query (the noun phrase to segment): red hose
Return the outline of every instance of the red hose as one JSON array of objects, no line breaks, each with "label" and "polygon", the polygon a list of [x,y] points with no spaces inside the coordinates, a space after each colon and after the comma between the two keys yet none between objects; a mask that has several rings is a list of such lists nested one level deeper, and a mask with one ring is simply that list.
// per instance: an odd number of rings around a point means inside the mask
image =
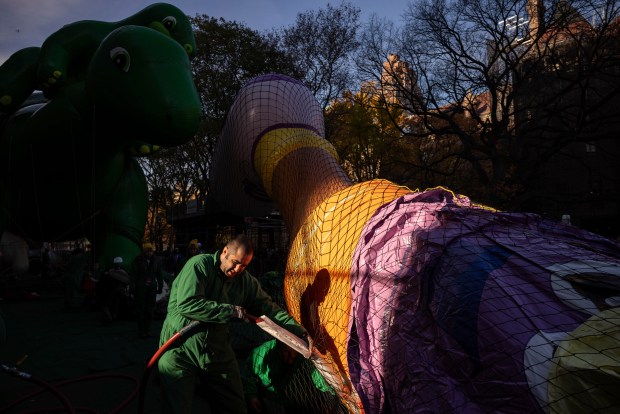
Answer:
[{"label": "red hose", "polygon": [[[0,368],[9,373],[16,376],[39,385],[42,389],[33,392],[0,408],[0,412],[4,412],[25,401],[46,391],[50,392],[60,400],[62,407],[39,409],[27,412],[30,414],[43,413],[62,412],[71,414],[75,414],[76,411],[97,413],[96,411],[83,407],[73,407],[67,398],[57,387],[80,381],[96,379],[110,376],[128,378],[135,381],[135,378],[120,374],[116,375],[94,375],[71,380],[63,381],[53,385],[20,371],[16,368],[12,368],[2,364]],[[139,387],[135,388],[129,397],[125,399],[122,403],[113,409],[109,414],[114,414],[119,413],[138,393],[139,397],[139,401],[138,414],[143,413],[144,407],[145,392],[151,371],[159,359],[172,345],[181,340],[185,340],[189,336],[193,334],[194,329],[200,325],[201,321],[193,321],[175,334],[159,348],[151,358],[143,374]]]},{"label": "red hose", "polygon": [[161,346],[155,353],[150,360],[144,372],[140,383],[139,396],[138,414],[143,413],[144,407],[145,391],[148,384],[148,380],[152,369],[163,354],[175,343],[180,340],[184,340],[193,333],[194,328],[200,325],[201,321],[193,321],[176,333]]},{"label": "red hose", "polygon": [[[174,344],[180,340],[184,340],[193,334],[194,329],[200,325],[201,321],[193,321],[176,333],[159,348],[151,358],[144,372],[137,391],[136,390],[124,401],[110,412],[110,414],[115,414],[120,412],[135,396],[138,392],[139,398],[138,414],[142,414],[144,409],[145,392],[152,369],[163,354]],[[22,402],[26,399],[31,398],[48,390],[54,394],[62,403],[67,412],[71,414],[75,414],[76,408],[72,406],[68,400],[56,387],[69,384],[69,383],[103,377],[101,375],[97,375],[61,382],[53,386],[46,382],[35,378],[30,375],[21,372],[14,368],[10,368],[5,365],[1,365],[1,368],[12,374],[33,382],[44,388],[44,389],[32,393],[1,408],[0,412],[3,412]],[[260,321],[261,319],[248,314],[247,316],[249,320],[255,323]],[[64,410],[60,408],[47,409],[47,412],[54,412]],[[91,410],[83,407],[77,407],[78,411],[89,411]],[[31,413],[42,412],[46,411],[34,411]],[[129,378],[134,379],[132,377],[122,376]]]},{"label": "red hose", "polygon": [[[74,383],[79,382],[96,380],[104,378],[118,378],[127,379],[134,382],[138,382],[135,378],[131,376],[123,374],[99,374],[62,381],[54,384],[53,385],[30,375],[2,365],[4,370],[25,380],[32,382],[38,385],[42,388],[18,399],[5,406],[0,408],[0,413],[4,412],[30,399],[47,391],[51,392],[55,396],[61,401],[62,407],[38,409],[21,413],[23,414],[46,413],[59,412],[68,413],[85,412],[98,413],[97,410],[84,407],[76,407],[71,404],[68,399],[58,388]],[[137,394],[138,387],[136,386],[130,395],[122,402],[110,411],[109,414],[113,414],[120,413],[125,407]]]},{"label": "red hose", "polygon": [[[53,386],[50,384],[33,376],[20,371],[15,368],[10,368],[5,365],[1,365],[3,370],[22,379],[32,382],[44,388],[44,389],[34,394],[36,395],[47,390],[59,399],[66,411],[71,414],[75,414],[75,410],[65,395]],[[4,412],[16,405],[20,403],[28,397],[32,397],[32,394],[22,399],[17,400],[0,409],[0,412]]]}]

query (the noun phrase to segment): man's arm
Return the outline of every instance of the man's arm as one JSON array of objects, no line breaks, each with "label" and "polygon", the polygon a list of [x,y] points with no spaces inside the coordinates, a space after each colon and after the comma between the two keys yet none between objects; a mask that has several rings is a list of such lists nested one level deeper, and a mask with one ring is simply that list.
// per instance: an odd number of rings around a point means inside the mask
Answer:
[{"label": "man's arm", "polygon": [[207,262],[208,258],[204,258],[199,256],[194,256],[185,265],[175,280],[175,297],[177,304],[177,310],[184,317],[193,320],[199,320],[204,322],[221,323],[227,323],[236,314],[235,306],[230,304],[217,302],[213,297],[218,297],[223,288],[221,282],[215,276],[215,270],[210,267]]},{"label": "man's arm", "polygon": [[250,281],[252,293],[252,298],[248,306],[248,311],[257,313],[253,316],[259,316],[266,315],[277,324],[297,336],[302,337],[307,333],[306,329],[301,325],[287,312],[274,302],[271,298],[262,288],[259,281],[251,275],[250,277]]}]

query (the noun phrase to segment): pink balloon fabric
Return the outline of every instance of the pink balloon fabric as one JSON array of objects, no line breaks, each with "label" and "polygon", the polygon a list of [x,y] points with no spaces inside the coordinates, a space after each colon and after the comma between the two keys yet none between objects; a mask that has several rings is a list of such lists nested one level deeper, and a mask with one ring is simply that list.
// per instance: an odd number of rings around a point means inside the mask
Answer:
[{"label": "pink balloon fabric", "polygon": [[583,280],[584,273],[591,277],[620,277],[620,245],[615,242],[565,224],[545,220],[534,214],[497,212],[473,206],[468,199],[440,188],[422,192],[415,192],[395,200],[379,209],[365,227],[355,251],[351,273],[352,304],[347,353],[350,376],[368,413],[477,413],[500,412],[505,413],[544,412],[546,404],[547,375],[554,350],[560,340],[600,310],[595,304],[604,302],[604,293]]}]

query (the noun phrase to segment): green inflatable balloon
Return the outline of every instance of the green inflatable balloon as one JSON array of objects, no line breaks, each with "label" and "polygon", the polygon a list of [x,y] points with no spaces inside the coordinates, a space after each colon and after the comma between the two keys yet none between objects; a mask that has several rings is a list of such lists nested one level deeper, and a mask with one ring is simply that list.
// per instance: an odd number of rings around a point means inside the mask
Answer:
[{"label": "green inflatable balloon", "polygon": [[40,48],[36,47],[22,49],[11,56],[0,68],[0,112],[13,112],[35,90],[42,90],[47,98],[51,98],[67,84],[84,79],[91,60],[103,39],[116,29],[130,25],[149,27],[177,41],[184,49],[191,60],[196,54],[196,44],[191,24],[187,16],[175,6],[165,3],[154,3],[128,18],[115,22],[108,22],[89,20],[78,21],[64,26],[46,39]]},{"label": "green inflatable balloon", "polygon": [[[94,258],[103,266],[111,264],[114,257],[123,257],[125,263],[129,263],[140,253],[147,214],[147,189],[145,177],[133,154],[146,144],[153,146],[177,146],[188,142],[199,129],[201,104],[192,76],[187,44],[195,51],[193,38],[184,43],[152,28],[134,25],[123,25],[110,31],[92,52],[87,51],[84,59],[88,61],[83,76],[71,78],[55,91],[51,99],[40,98],[38,103],[25,102],[20,109],[0,120],[0,234],[11,234],[39,242],[69,240],[86,237],[93,243]],[[34,53],[30,48],[24,54]]]}]

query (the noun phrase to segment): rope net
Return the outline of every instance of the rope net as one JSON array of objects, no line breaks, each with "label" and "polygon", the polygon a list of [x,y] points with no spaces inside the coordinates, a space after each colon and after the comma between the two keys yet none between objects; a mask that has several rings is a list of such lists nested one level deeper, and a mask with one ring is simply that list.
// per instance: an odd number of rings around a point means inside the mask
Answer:
[{"label": "rope net", "polygon": [[[544,220],[535,214],[504,212],[470,202],[468,198],[441,187],[420,191],[407,188],[382,179],[353,184],[338,163],[334,148],[325,140],[321,110],[311,93],[298,81],[274,73],[250,81],[239,91],[216,150],[212,186],[220,205],[240,215],[258,216],[278,206],[292,237],[284,284],[287,309],[305,326],[314,341],[315,351],[310,361],[332,387],[344,411],[373,413],[452,412],[553,413],[618,412],[620,405],[620,244],[566,224]],[[290,385],[290,392],[306,407],[321,400],[300,378]],[[337,412],[327,408],[313,412]]]}]

